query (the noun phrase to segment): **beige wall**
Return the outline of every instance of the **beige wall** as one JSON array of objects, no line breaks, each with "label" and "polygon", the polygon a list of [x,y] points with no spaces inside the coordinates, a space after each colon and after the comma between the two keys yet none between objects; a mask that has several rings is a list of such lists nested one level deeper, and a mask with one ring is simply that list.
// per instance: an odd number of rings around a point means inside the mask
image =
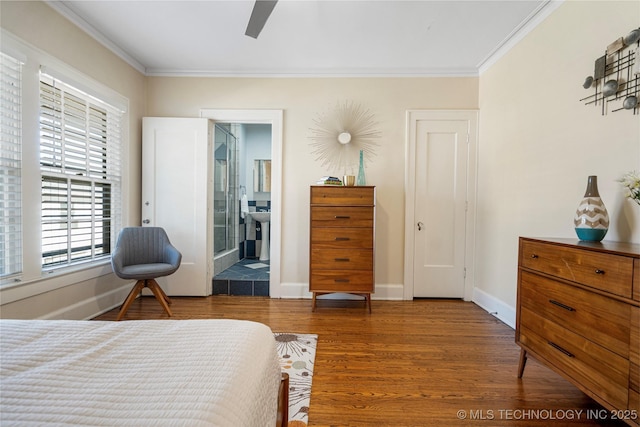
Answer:
[{"label": "beige wall", "polygon": [[[572,216],[584,191],[587,175],[598,175],[601,194],[610,213],[612,226],[606,239],[640,242],[640,208],[624,199],[621,186],[614,181],[626,171],[640,168],[640,129],[638,118],[625,111],[602,116],[599,109],[582,105],[578,100],[586,95],[581,82],[592,73],[593,63],[609,43],[638,26],[639,2],[603,2],[567,1],[479,78],[186,78],[144,77],[42,2],[0,2],[2,27],[130,99],[129,194],[126,203],[130,209],[129,224],[140,222],[140,120],[142,116],[171,116],[198,117],[200,108],[235,109],[284,109],[283,186],[282,283],[303,284],[308,281],[308,187],[325,171],[310,152],[308,136],[316,115],[343,100],[354,100],[375,112],[382,135],[377,157],[367,169],[367,182],[378,187],[376,275],[378,284],[399,285],[403,284],[405,132],[405,114],[408,109],[480,109],[480,125],[476,238],[475,297],[504,310],[503,318],[512,316],[515,305],[517,239],[519,235],[573,237]],[[2,306],[2,317],[55,317],[84,318],[124,299],[113,292],[113,275],[104,275]]]},{"label": "beige wall", "polygon": [[476,266],[476,291],[484,292],[510,307],[515,307],[518,236],[535,236],[575,237],[572,220],[578,203],[584,194],[588,175],[597,175],[600,193],[611,218],[611,227],[605,239],[640,243],[640,207],[623,198],[623,187],[615,181],[626,172],[640,169],[640,117],[625,110],[602,116],[600,108],[584,105],[578,100],[592,93],[581,87],[586,77],[593,74],[595,59],[602,55],[609,44],[638,26],[640,14],[640,1],[567,1],[480,77],[480,132]]},{"label": "beige wall", "polygon": [[376,157],[366,170],[367,184],[377,186],[376,259],[376,282],[378,286],[402,284],[404,263],[404,190],[406,109],[477,109],[478,78],[179,78],[165,78],[157,77],[148,79],[148,116],[198,117],[201,108],[231,109],[284,109],[281,278],[282,284],[308,285],[309,209],[309,185],[330,172],[323,168],[311,152],[308,136],[316,115],[334,107],[338,101],[351,100],[368,108],[376,115],[382,135]]},{"label": "beige wall", "polygon": [[[1,27],[34,48],[56,58],[85,75],[129,99],[129,148],[124,154],[125,158],[126,198],[123,203],[128,215],[124,220],[125,224],[137,224],[140,220],[140,182],[141,122],[145,109],[145,76],[134,69],[44,3],[36,1],[23,1],[15,2],[3,0],[0,4]],[[7,318],[28,318],[45,317],[68,318],[85,318],[117,305],[125,298],[128,288],[110,272],[110,266],[106,265],[90,277],[85,274],[75,274],[37,281],[33,283],[2,290],[0,316]],[[38,144],[35,138],[24,140],[23,144]]]}]

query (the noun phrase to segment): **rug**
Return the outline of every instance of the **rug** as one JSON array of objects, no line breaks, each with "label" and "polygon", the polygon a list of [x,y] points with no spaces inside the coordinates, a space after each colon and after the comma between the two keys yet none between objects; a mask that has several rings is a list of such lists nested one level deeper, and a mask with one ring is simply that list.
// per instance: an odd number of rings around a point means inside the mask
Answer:
[{"label": "rug", "polygon": [[313,334],[278,333],[274,333],[277,348],[283,372],[286,372],[289,376],[289,427],[298,427],[307,426],[309,409],[314,362],[318,336]]}]

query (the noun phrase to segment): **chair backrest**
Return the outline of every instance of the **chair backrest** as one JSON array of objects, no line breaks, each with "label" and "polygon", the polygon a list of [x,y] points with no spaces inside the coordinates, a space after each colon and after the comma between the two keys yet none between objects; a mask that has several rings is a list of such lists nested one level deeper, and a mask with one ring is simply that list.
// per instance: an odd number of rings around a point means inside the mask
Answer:
[{"label": "chair backrest", "polygon": [[157,227],[126,227],[121,230],[115,247],[122,251],[123,256],[122,261],[123,266],[143,264],[161,263],[165,261],[165,247],[170,244],[169,238],[163,228]]}]

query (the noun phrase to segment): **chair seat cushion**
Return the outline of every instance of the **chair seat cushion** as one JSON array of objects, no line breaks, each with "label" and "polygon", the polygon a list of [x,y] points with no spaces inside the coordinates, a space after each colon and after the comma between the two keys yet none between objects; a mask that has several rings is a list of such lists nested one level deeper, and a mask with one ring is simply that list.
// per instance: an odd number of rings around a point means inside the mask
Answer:
[{"label": "chair seat cushion", "polygon": [[135,279],[139,280],[150,279],[169,275],[175,272],[178,267],[174,265],[166,263],[153,263],[149,264],[140,264],[124,266],[121,270],[119,276],[124,279]]}]

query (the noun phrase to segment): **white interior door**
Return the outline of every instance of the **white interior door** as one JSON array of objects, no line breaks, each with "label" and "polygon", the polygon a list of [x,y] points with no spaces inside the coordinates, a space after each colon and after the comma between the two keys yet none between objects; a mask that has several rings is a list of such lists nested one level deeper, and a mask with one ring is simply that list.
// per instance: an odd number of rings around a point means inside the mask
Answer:
[{"label": "white interior door", "polygon": [[465,259],[468,151],[469,120],[425,120],[416,121],[415,134],[415,190],[413,272],[413,297],[464,298]]},{"label": "white interior door", "polygon": [[203,296],[211,294],[212,280],[211,238],[212,220],[211,198],[208,190],[211,186],[212,173],[210,169],[212,125],[209,120],[201,118],[143,118],[142,175],[142,213],[143,225],[161,227],[165,229],[171,242],[182,254],[181,267],[172,275],[157,280],[168,295],[181,296]]}]

